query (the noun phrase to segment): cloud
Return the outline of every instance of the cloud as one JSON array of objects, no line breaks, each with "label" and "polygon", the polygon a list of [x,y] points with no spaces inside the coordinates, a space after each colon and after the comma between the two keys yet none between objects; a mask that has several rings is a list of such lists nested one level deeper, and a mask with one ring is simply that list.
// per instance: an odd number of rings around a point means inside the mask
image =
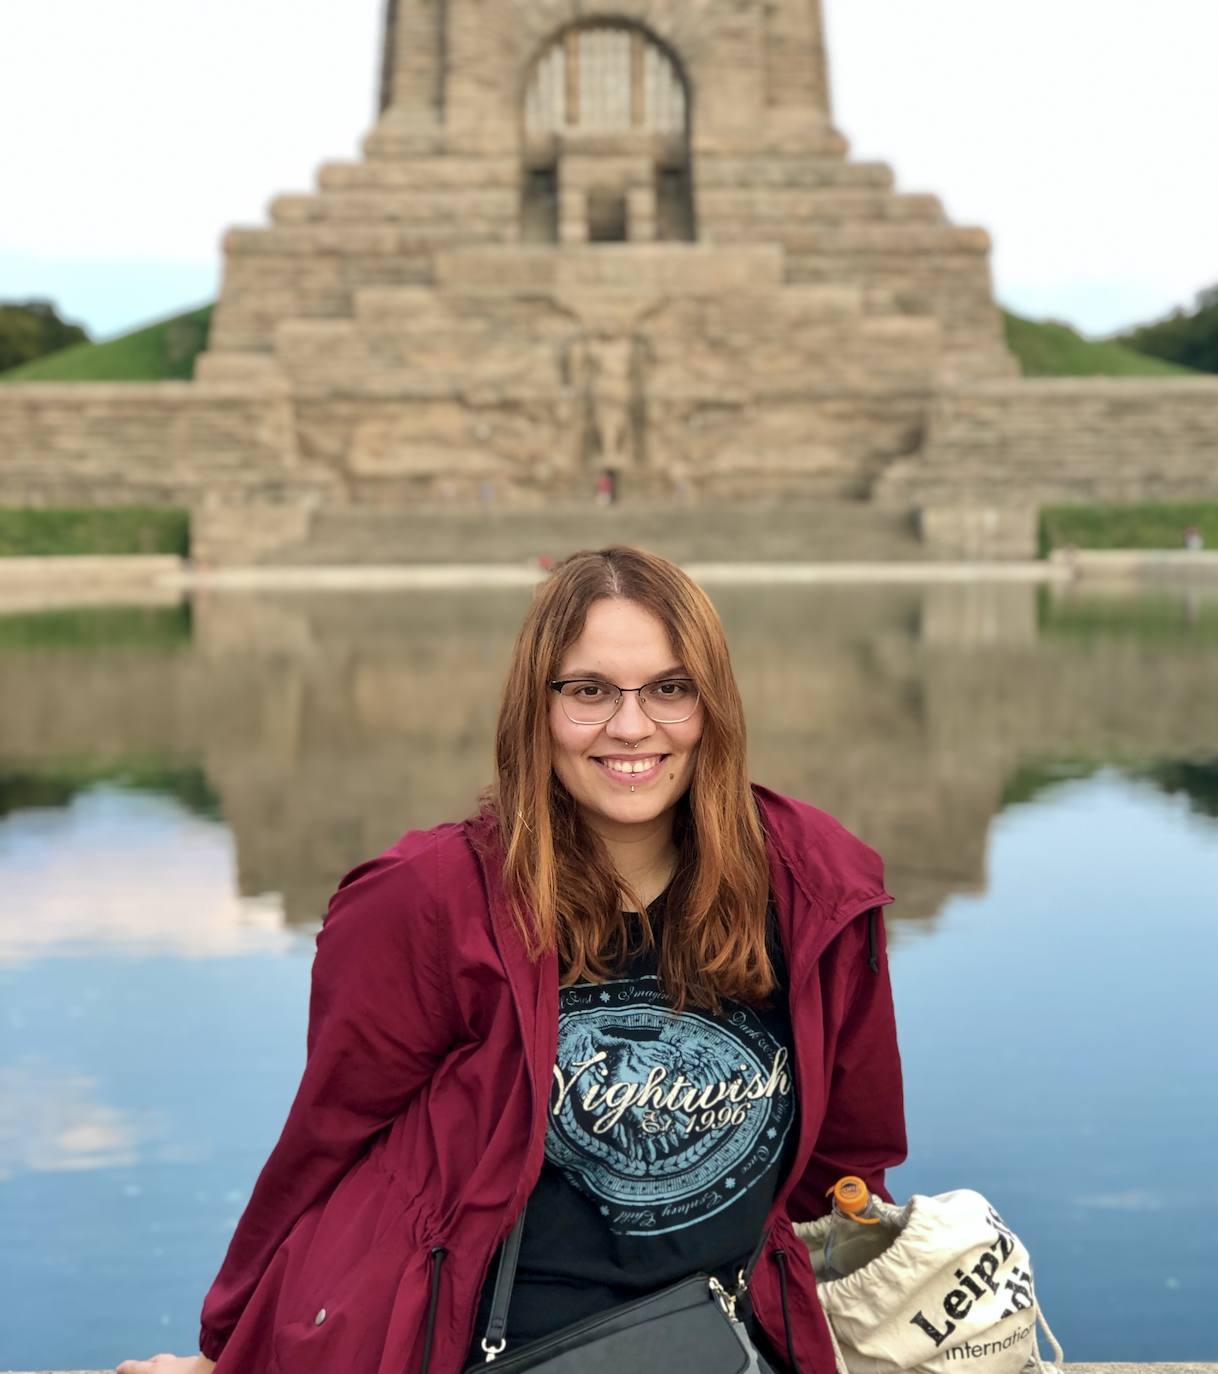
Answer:
[{"label": "cloud", "polygon": [[1094,1194],[1074,1198],[1075,1205],[1092,1209],[1135,1212],[1156,1211],[1162,1210],[1165,1202],[1160,1195],[1146,1190],[1131,1189],[1119,1192]]},{"label": "cloud", "polygon": [[60,1172],[134,1165],[140,1161],[140,1142],[166,1134],[168,1126],[162,1113],[152,1110],[126,1112],[95,1100],[98,1079],[65,1073],[48,1061],[34,1058],[18,1065],[0,1066],[0,1181],[21,1172]]},{"label": "cloud", "polygon": [[[172,799],[101,786],[75,797],[67,808],[20,811],[0,821],[0,883],[5,893],[0,912],[0,966],[51,957],[77,957],[93,948],[140,958],[163,954],[196,958],[285,949],[297,944],[301,934],[287,927],[281,895],[240,896],[233,838],[226,825],[188,814]],[[132,854],[139,854],[138,874],[132,875]]]}]

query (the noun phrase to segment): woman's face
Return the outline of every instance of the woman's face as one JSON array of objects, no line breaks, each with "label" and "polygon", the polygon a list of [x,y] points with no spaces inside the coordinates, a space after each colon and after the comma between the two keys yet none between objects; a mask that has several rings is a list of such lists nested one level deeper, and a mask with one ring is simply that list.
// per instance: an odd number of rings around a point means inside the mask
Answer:
[{"label": "woman's face", "polygon": [[[673,724],[657,724],[643,711],[636,692],[626,691],[615,714],[605,724],[576,724],[567,718],[558,692],[551,692],[550,715],[554,771],[596,830],[609,837],[622,829],[650,823],[671,810],[690,786],[698,742],[702,733],[704,708],[701,700],[688,720]],[[580,636],[563,655],[556,678],[598,677],[623,688],[636,688],[660,679],[687,675],[687,667],[676,659],[663,624],[649,611],[628,599],[605,598],[591,604]],[[612,761],[650,764],[645,772],[625,773],[611,769]]]}]

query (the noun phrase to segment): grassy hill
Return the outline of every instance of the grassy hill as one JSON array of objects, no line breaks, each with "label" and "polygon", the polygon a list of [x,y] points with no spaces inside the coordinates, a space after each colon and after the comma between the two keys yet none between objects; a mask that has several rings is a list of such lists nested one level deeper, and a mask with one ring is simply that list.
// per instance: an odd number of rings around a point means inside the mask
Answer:
[{"label": "grassy hill", "polygon": [[75,344],[0,373],[0,382],[129,381],[191,379],[195,357],[206,347],[213,306],[208,306],[155,323],[113,340]]},{"label": "grassy hill", "polygon": [[[206,346],[213,306],[205,306],[104,343],[81,343],[0,373],[0,382],[190,379],[195,358]],[[1026,376],[1178,376],[1199,375],[1191,369],[1144,354],[1115,341],[1090,342],[1064,323],[1031,321],[1004,310],[1007,342]]]},{"label": "grassy hill", "polygon": [[1048,321],[1031,321],[1004,310],[1004,319],[1008,346],[1018,359],[1025,376],[1191,376],[1201,375],[1192,369],[1149,356],[1116,341],[1089,341],[1066,324]]}]

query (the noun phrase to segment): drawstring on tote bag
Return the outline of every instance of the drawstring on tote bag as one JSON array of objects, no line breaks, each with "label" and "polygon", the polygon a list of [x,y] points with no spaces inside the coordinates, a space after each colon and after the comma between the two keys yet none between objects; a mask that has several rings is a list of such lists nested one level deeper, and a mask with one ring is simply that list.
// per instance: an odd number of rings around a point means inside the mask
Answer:
[{"label": "drawstring on tote bag", "polygon": [[978,1192],[963,1189],[932,1196],[915,1195],[902,1207],[873,1196],[876,1212],[894,1238],[883,1251],[851,1270],[847,1247],[834,1248],[834,1263],[844,1276],[827,1278],[825,1248],[834,1216],[795,1224],[794,1231],[809,1249],[820,1301],[829,1327],[839,1374],[955,1374],[963,1358],[972,1374],[1061,1374],[1041,1357],[1037,1336],[1038,1321],[1050,1343],[1058,1366],[1065,1357],[1037,1302],[1029,1252],[991,1204]]}]

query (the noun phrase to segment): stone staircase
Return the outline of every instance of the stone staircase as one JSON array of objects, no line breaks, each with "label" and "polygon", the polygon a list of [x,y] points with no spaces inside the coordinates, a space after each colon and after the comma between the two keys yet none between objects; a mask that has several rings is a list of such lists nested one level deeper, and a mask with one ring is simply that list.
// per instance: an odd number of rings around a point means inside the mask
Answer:
[{"label": "stone staircase", "polygon": [[602,509],[588,504],[556,504],[541,508],[448,508],[433,506],[399,510],[359,505],[316,512],[307,539],[262,557],[261,562],[286,565],[521,563],[546,555],[556,558],[580,548],[599,548],[614,543],[637,544],[680,562],[729,562],[916,561],[933,556],[920,542],[912,510],[879,508],[863,502],[821,502],[812,503],[619,505]]}]

